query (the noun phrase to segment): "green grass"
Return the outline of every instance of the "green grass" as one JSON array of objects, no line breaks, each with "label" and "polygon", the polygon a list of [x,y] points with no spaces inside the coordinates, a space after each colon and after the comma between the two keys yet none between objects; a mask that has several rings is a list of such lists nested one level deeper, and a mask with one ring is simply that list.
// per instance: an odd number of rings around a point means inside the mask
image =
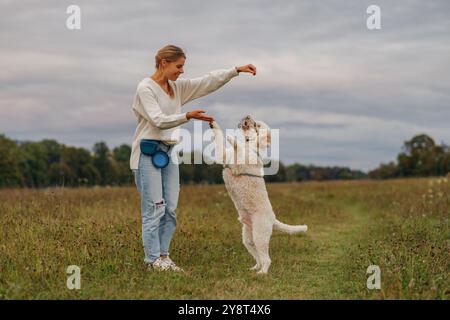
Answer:
[{"label": "green grass", "polygon": [[[255,264],[241,242],[241,229],[234,207],[223,186],[182,186],[178,211],[178,224],[171,248],[171,257],[188,272],[181,274],[147,271],[143,262],[141,236],[139,196],[135,188],[54,189],[44,190],[0,190],[0,299],[447,299],[449,295],[449,262],[450,236],[448,220],[450,215],[450,182],[433,178],[383,181],[314,182],[291,184],[269,184],[268,189],[272,204],[279,220],[292,224],[309,224],[307,235],[290,235],[274,232],[270,247],[272,262],[269,276],[258,276],[246,269]],[[66,286],[67,277],[66,268],[70,265],[81,266],[81,290],[69,290]],[[367,267],[373,264],[381,267],[381,290],[366,289]]]}]

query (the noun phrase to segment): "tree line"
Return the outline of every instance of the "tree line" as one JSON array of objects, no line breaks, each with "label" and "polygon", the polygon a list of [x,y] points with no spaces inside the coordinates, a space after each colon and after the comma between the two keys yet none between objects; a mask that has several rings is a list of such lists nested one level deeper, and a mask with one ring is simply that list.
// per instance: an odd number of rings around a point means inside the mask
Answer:
[{"label": "tree line", "polygon": [[130,146],[124,144],[110,150],[105,142],[99,142],[94,145],[91,151],[84,149],[61,144],[54,140],[46,139],[38,142],[20,141],[14,141],[0,134],[0,187],[27,187],[36,188],[52,186],[64,186],[127,185],[132,182],[132,177],[129,167]]},{"label": "tree line", "polygon": [[[91,186],[117,186],[134,184],[134,179],[129,166],[131,147],[125,143],[110,150],[105,142],[96,142],[91,150],[60,144],[55,140],[47,139],[36,142],[28,141],[14,141],[4,135],[0,135],[0,187],[24,187],[37,188],[53,186],[66,186],[70,187]],[[381,165],[367,174],[359,170],[355,170],[345,167],[329,167],[298,164],[285,165],[280,161],[278,174],[264,177],[267,182],[286,182],[316,180],[360,179],[368,177],[378,179],[413,176],[443,175],[450,171],[450,151],[448,146],[435,144],[432,138],[425,135],[419,135],[406,142],[401,153],[397,156],[397,161]],[[212,184],[223,183],[222,176],[222,166],[216,164],[212,165],[202,164],[198,165],[180,164],[180,179],[182,184],[205,183]]]},{"label": "tree line", "polygon": [[419,134],[404,143],[402,150],[397,156],[396,161],[392,161],[388,163],[383,163],[377,168],[369,172],[369,178],[380,179],[406,177],[442,176],[450,173],[450,147],[444,143],[438,144],[429,136],[425,134]]}]

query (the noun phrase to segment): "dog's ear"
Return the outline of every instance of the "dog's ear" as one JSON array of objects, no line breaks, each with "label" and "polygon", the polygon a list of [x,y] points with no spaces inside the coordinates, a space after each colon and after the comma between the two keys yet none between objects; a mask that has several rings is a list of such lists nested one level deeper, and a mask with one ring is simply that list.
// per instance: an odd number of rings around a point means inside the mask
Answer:
[{"label": "dog's ear", "polygon": [[262,121],[256,121],[257,126],[260,134],[259,142],[261,146],[262,147],[267,147],[271,145],[271,130],[269,126]]},{"label": "dog's ear", "polygon": [[269,128],[261,128],[260,131],[259,142],[261,146],[262,147],[266,147],[270,146],[271,142],[271,132]]},{"label": "dog's ear", "polygon": [[270,146],[271,144],[271,131],[269,128],[267,131],[267,138],[266,136],[267,140],[267,145]]}]

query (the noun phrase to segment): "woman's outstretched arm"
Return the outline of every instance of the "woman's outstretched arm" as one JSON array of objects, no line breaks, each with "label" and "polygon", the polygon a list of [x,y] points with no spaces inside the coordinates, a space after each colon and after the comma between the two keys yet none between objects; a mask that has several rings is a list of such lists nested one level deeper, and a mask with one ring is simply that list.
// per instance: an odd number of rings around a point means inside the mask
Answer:
[{"label": "woman's outstretched arm", "polygon": [[181,103],[182,105],[188,102],[206,95],[215,91],[224,85],[241,72],[247,72],[256,75],[256,67],[250,64],[244,66],[227,69],[217,70],[211,72],[201,77],[192,79],[179,79],[175,82],[181,97]]}]

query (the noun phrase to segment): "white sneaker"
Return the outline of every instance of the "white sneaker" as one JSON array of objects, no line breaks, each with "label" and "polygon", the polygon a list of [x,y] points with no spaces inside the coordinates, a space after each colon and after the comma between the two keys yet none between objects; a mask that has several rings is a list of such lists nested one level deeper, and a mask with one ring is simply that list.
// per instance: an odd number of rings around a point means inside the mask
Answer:
[{"label": "white sneaker", "polygon": [[165,264],[167,267],[176,272],[184,272],[184,270],[176,265],[170,258],[168,255],[165,259],[162,259],[162,264]]},{"label": "white sneaker", "polygon": [[165,271],[170,269],[170,266],[160,258],[157,258],[154,262],[149,265],[153,268],[153,269],[161,271]]}]

